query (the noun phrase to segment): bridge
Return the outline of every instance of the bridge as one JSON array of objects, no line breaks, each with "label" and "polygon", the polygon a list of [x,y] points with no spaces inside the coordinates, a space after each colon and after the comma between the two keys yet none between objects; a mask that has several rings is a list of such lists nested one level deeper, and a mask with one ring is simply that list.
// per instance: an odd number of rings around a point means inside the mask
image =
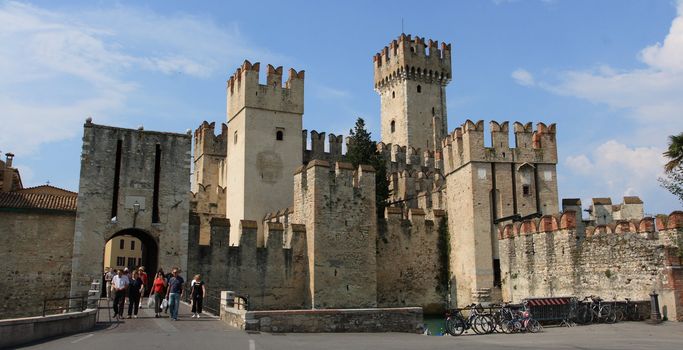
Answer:
[{"label": "bridge", "polygon": [[206,313],[199,319],[192,318],[189,305],[181,303],[178,321],[171,321],[167,314],[160,318],[155,318],[153,310],[146,308],[140,309],[139,318],[109,322],[107,309],[100,309],[97,327],[90,331],[27,345],[26,349],[77,349],[117,350],[134,348],[149,349],[243,349],[247,350],[266,349],[324,349],[328,350],[345,349],[452,349],[456,347],[460,349],[575,349],[580,348],[603,349],[626,348],[636,349],[647,348],[677,348],[683,341],[683,323],[667,322],[657,326],[636,322],[625,322],[612,325],[598,325],[572,328],[548,327],[542,333],[509,335],[502,334],[482,335],[466,335],[458,337],[442,336],[428,336],[404,333],[310,333],[306,334],[250,332],[231,327],[217,317]]}]

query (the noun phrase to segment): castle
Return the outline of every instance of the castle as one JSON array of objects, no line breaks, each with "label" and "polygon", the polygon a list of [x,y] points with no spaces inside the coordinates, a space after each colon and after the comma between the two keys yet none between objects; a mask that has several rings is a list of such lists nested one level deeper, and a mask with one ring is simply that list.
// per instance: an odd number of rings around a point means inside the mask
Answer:
[{"label": "castle", "polygon": [[[227,121],[216,135],[215,123],[204,122],[194,133],[194,165],[190,244],[190,268],[206,273],[212,284],[251,295],[255,309],[423,306],[426,312],[437,312],[450,305],[519,299],[533,294],[543,288],[525,290],[528,294],[511,291],[511,274],[520,275],[518,240],[507,241],[513,225],[540,227],[559,214],[551,231],[570,230],[583,240],[586,231],[622,220],[644,220],[641,201],[636,197],[627,197],[622,205],[614,207],[609,199],[594,199],[590,220],[583,221],[580,200],[568,199],[559,207],[556,164],[557,160],[556,124],[490,122],[487,138],[483,121],[467,121],[448,133],[445,88],[451,79],[451,45],[403,34],[374,56],[374,88],[381,100],[381,140],[376,148],[386,162],[390,193],[384,219],[375,219],[375,171],[367,165],[356,168],[345,162],[342,136],[336,135],[323,132],[304,130],[303,125],[304,72],[291,69],[283,87],[281,67],[268,66],[264,85],[259,78],[260,63],[245,62],[227,82]],[[656,283],[648,279],[636,295],[625,290],[619,295],[643,299],[645,290]],[[526,267],[524,272],[533,275],[539,270]],[[510,145],[510,126],[514,136],[514,146]],[[667,244],[677,248],[678,242],[669,240]],[[545,289],[546,295],[557,289]]]},{"label": "castle", "polygon": [[[34,308],[27,299],[86,293],[93,279],[100,278],[104,245],[110,239],[128,234],[141,240],[144,246],[142,260],[151,272],[158,266],[178,266],[190,274],[201,273],[212,291],[233,291],[249,296],[251,310],[389,308],[419,306],[427,313],[437,313],[450,306],[461,306],[476,302],[518,301],[528,296],[593,295],[644,300],[648,292],[656,289],[670,318],[683,319],[683,272],[682,263],[683,211],[651,219],[643,216],[643,203],[636,197],[625,197],[622,204],[613,205],[610,198],[594,198],[585,220],[580,199],[558,199],[556,124],[495,122],[467,121],[448,132],[445,88],[452,78],[451,45],[403,34],[374,56],[374,88],[381,100],[381,139],[376,148],[385,163],[389,192],[383,219],[377,217],[377,171],[369,165],[351,165],[343,150],[353,146],[340,135],[303,129],[305,71],[288,70],[283,84],[284,68],[267,65],[265,80],[261,78],[261,64],[245,61],[228,80],[226,91],[226,123],[203,122],[193,133],[177,134],[95,125],[90,118],[85,122],[77,207],[72,192],[40,205],[30,202],[27,194],[0,191],[0,234],[13,276],[0,284],[12,293],[4,298],[2,308],[19,313]],[[22,186],[9,157],[6,163],[0,162],[4,187]],[[27,219],[41,223],[29,232],[38,238],[46,227],[52,227],[51,239],[25,243]],[[38,277],[30,259],[50,255],[62,263],[44,267]],[[68,209],[55,204],[64,202],[68,198]],[[19,249],[27,253],[21,256],[11,253]]]}]

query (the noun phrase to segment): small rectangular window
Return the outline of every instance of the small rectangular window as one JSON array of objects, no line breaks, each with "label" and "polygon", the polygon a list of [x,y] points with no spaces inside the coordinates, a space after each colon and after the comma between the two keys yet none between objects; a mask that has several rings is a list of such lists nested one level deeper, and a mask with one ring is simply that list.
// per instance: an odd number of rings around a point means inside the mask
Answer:
[{"label": "small rectangular window", "polygon": [[125,265],[125,257],[117,257],[117,261],[116,263],[117,267],[124,267]]},{"label": "small rectangular window", "polygon": [[124,239],[122,239],[120,240],[119,249],[124,249],[125,242]]},{"label": "small rectangular window", "polygon": [[129,249],[134,250],[135,250],[135,241],[133,240],[131,240],[131,248]]},{"label": "small rectangular window", "polygon": [[530,196],[530,185],[526,185],[526,184],[522,186],[523,192],[523,196]]}]

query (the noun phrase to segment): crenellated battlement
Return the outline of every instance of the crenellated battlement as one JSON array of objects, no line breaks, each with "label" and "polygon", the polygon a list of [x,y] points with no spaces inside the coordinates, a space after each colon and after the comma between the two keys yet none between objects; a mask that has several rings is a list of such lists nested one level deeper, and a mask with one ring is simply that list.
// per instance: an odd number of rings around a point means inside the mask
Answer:
[{"label": "crenellated battlement", "polygon": [[376,91],[391,85],[398,79],[407,79],[442,85],[447,85],[451,78],[451,45],[444,43],[439,45],[438,41],[429,40],[425,44],[425,39],[417,36],[413,38],[409,35],[402,34],[399,38],[393,41],[380,52],[373,57],[374,65],[374,84]]},{"label": "crenellated battlement", "polygon": [[227,82],[228,116],[229,120],[246,107],[260,108],[297,114],[303,114],[304,106],[304,82],[305,72],[302,70],[298,72],[293,69],[289,69],[288,78],[284,85],[282,84],[283,68],[268,65],[267,69],[266,84],[260,84],[259,79],[260,62],[253,63],[245,60],[241,67],[237,69]]},{"label": "crenellated battlement", "polygon": [[[328,188],[335,193],[340,194],[343,192],[354,197],[362,198],[366,198],[374,197],[375,192],[375,180],[374,176],[375,170],[370,165],[360,165],[356,170],[351,163],[336,162],[332,168],[329,162],[322,160],[312,160],[307,166],[303,166],[294,174],[295,190],[295,205],[296,203],[296,197],[312,189]],[[348,189],[356,189],[349,193]]]},{"label": "crenellated battlement", "polygon": [[212,155],[225,157],[227,154],[227,124],[223,123],[221,125],[221,131],[217,136],[215,133],[215,122],[208,123],[207,121],[203,121],[200,125],[194,132],[194,145],[195,159],[203,155]]},{"label": "crenellated battlement", "polygon": [[516,122],[512,125],[515,139],[515,148],[510,148],[509,143],[509,122],[499,123],[495,121],[490,122],[490,130],[492,143],[490,147],[484,144],[484,120],[475,122],[468,120],[445,137],[442,143],[445,172],[450,172],[470,162],[530,163],[557,164],[556,124],[547,125],[539,122],[534,131],[531,122],[524,124]]},{"label": "crenellated battlement", "polygon": [[683,212],[677,211],[667,216],[634,220],[620,220],[610,224],[587,227],[585,235],[576,232],[575,212],[567,212],[557,216],[545,216],[537,220],[531,220],[499,227],[499,246],[501,262],[503,299],[515,301],[531,296],[598,295],[619,299],[628,298],[639,300],[647,299],[648,294],[653,290],[663,293],[671,282],[672,266],[679,269],[680,259],[679,253],[683,236]]},{"label": "crenellated battlement", "polygon": [[326,133],[313,130],[310,133],[310,150],[307,146],[307,141],[309,137],[308,130],[304,129],[302,132],[302,139],[303,163],[306,164],[315,159],[324,160],[332,163],[344,160],[344,155],[342,149],[344,139],[343,135],[336,135],[331,133],[327,136],[328,148],[329,152],[325,152],[325,145]]},{"label": "crenellated battlement", "polygon": [[[301,225],[292,225],[285,227],[279,223],[269,223],[264,226],[264,244],[259,244],[257,237],[257,221],[242,220],[236,225],[232,225],[227,218],[213,218],[210,223],[211,239],[208,246],[197,242],[196,227],[190,229],[190,260],[198,262],[195,266],[190,266],[192,273],[201,273],[206,281],[215,289],[232,290],[249,295],[250,308],[254,310],[275,309],[279,308],[296,309],[310,308],[310,301],[307,295],[307,284],[308,252],[305,227]],[[240,237],[237,244],[231,244],[230,235],[236,235]]]},{"label": "crenellated battlement", "polygon": [[399,172],[409,169],[422,169],[426,172],[435,172],[442,167],[440,156],[441,152],[429,150],[422,151],[421,149],[408,146],[403,146],[389,143],[379,142],[377,145],[377,151],[382,155],[386,162],[388,173]]},{"label": "crenellated battlement", "polygon": [[445,179],[441,170],[441,161],[434,156],[441,153],[428,150],[422,151],[418,148],[388,144],[381,142],[376,146],[385,161],[389,182],[390,195],[389,203],[400,204],[408,208],[412,207],[445,209],[444,195],[441,191],[445,185]]}]

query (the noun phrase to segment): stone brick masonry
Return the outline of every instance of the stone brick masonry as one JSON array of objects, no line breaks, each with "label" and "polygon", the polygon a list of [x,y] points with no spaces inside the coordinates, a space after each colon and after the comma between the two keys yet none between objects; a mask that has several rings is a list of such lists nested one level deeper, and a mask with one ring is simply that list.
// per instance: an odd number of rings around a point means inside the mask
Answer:
[{"label": "stone brick masonry", "polygon": [[651,291],[656,290],[660,295],[660,305],[665,315],[672,319],[683,320],[683,288],[681,269],[681,240],[683,236],[683,212],[674,212],[668,216],[658,217],[656,226],[653,218],[645,218],[639,221],[619,221],[613,224],[587,228],[584,235],[577,231],[574,212],[567,212],[560,216],[545,216],[539,220],[506,225],[499,230],[499,244],[501,256],[503,300],[516,302],[523,298],[531,296],[580,296],[597,295],[607,300],[629,298],[635,300],[647,300]]}]

